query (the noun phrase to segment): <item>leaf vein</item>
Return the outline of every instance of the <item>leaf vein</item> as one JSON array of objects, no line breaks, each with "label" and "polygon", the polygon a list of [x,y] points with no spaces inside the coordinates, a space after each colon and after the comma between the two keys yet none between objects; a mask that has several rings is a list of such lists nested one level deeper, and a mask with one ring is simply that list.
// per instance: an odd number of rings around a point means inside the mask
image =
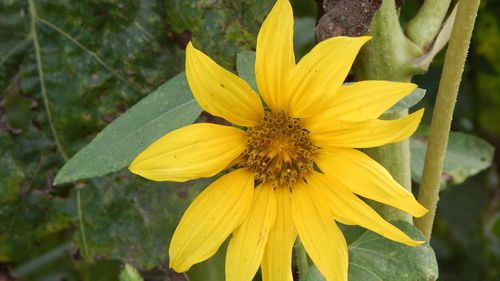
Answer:
[{"label": "leaf vein", "polygon": [[368,253],[390,259],[394,261],[398,261],[398,260],[388,255],[385,255],[369,249],[363,248],[354,247],[350,247],[350,250],[356,250]]},{"label": "leaf vein", "polygon": [[350,266],[356,266],[360,268],[360,269],[365,271],[374,276],[378,279],[377,280],[383,281],[376,273],[372,271],[368,268],[358,264],[354,263],[351,262],[350,264],[349,262]]},{"label": "leaf vein", "polygon": [[89,49],[69,34],[57,26],[53,24],[47,20],[37,16],[37,20],[42,23],[54,30],[65,37],[70,41],[86,52],[98,62],[102,66],[121,81],[135,90],[141,93],[146,94],[146,90],[140,86],[136,84],[131,82],[121,75],[94,52]]}]

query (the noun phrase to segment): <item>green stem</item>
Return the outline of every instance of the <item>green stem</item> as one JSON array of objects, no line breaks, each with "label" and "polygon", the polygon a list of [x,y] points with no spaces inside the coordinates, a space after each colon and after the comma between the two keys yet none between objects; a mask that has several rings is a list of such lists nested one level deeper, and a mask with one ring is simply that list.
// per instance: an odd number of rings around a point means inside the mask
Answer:
[{"label": "green stem", "polygon": [[379,10],[375,13],[368,34],[374,37],[362,48],[355,65],[355,75],[357,80],[375,79],[395,81],[409,82],[415,74],[423,72],[424,70],[415,68],[414,59],[423,55],[423,51],[406,37],[402,31],[394,0],[384,0]]},{"label": "green stem", "polygon": [[427,49],[433,42],[436,36],[439,32],[443,21],[449,8],[451,0],[426,0],[415,17],[408,22],[406,30],[406,33],[411,40],[418,46],[423,49]]},{"label": "green stem", "polygon": [[302,244],[299,238],[297,241],[295,247],[296,264],[298,269],[299,277],[302,279],[305,275],[307,272],[309,268],[309,264],[307,255],[305,249]]},{"label": "green stem", "polygon": [[37,35],[36,23],[38,18],[33,0],[29,0],[30,13],[31,17],[31,30],[30,30],[34,45],[38,71],[44,105],[47,115],[49,125],[56,144],[57,148],[63,157],[66,162],[68,157],[61,144],[56,130],[53,124],[52,116],[51,111],[49,106],[49,102],[44,80],[44,72],[42,66],[42,62],[40,48],[38,40]]},{"label": "green stem", "polygon": [[439,193],[440,182],[451,122],[454,108],[464,66],[480,1],[481,0],[460,0],[458,4],[458,9],[451,37],[445,59],[442,76],[440,83],[432,120],[419,196],[419,200],[430,212],[423,217],[416,220],[416,225],[428,240],[430,239]]},{"label": "green stem", "polygon": [[[411,160],[409,142],[410,141],[407,140],[396,143],[390,144],[384,146],[366,150],[366,153],[386,168],[391,174],[397,182],[411,192],[411,165],[410,167]],[[412,223],[412,216],[407,213],[390,206],[376,202],[370,202],[372,206],[376,209],[381,216],[388,220],[403,220]],[[398,119],[408,115],[408,111],[398,112],[400,113],[386,114],[382,117],[385,119]]]},{"label": "green stem", "polygon": [[441,29],[435,39],[430,48],[426,48],[426,51],[424,55],[418,58],[413,62],[419,66],[427,70],[433,59],[444,47],[448,42],[451,36],[452,29],[456,16],[457,8],[456,4],[452,11],[448,17],[442,25]]},{"label": "green stem", "polygon": [[[422,56],[422,50],[407,38],[403,33],[400,24],[394,0],[384,0],[379,10],[375,15],[368,33],[374,37],[362,50],[355,65],[354,72],[356,81],[365,80],[387,80],[394,81],[409,82],[416,73],[422,72],[422,70],[414,68],[412,61],[416,58]],[[407,140],[381,147],[366,150],[367,154],[386,168],[397,181],[408,190],[411,191],[411,178],[409,142]],[[412,223],[412,219],[410,215],[394,208],[373,202],[372,206],[386,219],[404,220]],[[382,118],[389,119],[397,119],[408,115],[408,111],[406,110],[401,112],[392,114],[387,114]]]}]

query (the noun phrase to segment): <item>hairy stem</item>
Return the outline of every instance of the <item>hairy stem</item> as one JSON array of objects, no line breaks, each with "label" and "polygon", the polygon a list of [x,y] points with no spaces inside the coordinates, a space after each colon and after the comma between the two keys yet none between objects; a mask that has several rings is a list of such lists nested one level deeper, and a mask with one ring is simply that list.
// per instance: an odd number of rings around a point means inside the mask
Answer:
[{"label": "hairy stem", "polygon": [[417,15],[409,21],[406,29],[406,33],[411,40],[418,46],[423,49],[427,49],[432,43],[439,32],[443,21],[449,8],[451,0],[425,0]]},{"label": "hairy stem", "polygon": [[[400,24],[394,0],[384,0],[380,9],[376,12],[368,33],[374,37],[361,51],[354,68],[355,79],[359,81],[362,80],[384,80],[409,82],[414,74],[422,71],[411,68],[413,64],[410,63],[413,59],[422,55],[422,51],[403,34]],[[397,181],[408,190],[411,191],[411,178],[409,142],[407,140],[401,142],[380,147],[366,150],[367,154],[386,168]],[[412,223],[412,219],[410,215],[389,206],[373,202],[372,206],[386,219],[404,220]],[[397,113],[384,115],[383,119],[397,119],[408,115],[408,110]]]},{"label": "hairy stem", "polygon": [[432,120],[420,190],[419,196],[419,200],[430,212],[423,217],[416,220],[416,225],[428,240],[430,239],[439,193],[440,182],[451,122],[454,108],[463,70],[478,9],[480,0],[460,0],[458,4],[458,9],[451,37],[447,51]]},{"label": "hairy stem", "polygon": [[[411,168],[410,164],[411,160],[409,141],[405,140],[397,143],[390,144],[380,147],[369,149],[365,152],[382,165],[389,171],[396,181],[408,190],[411,191]],[[412,216],[391,206],[376,202],[371,202],[371,204],[378,212],[381,216],[388,220],[403,220],[412,223]],[[384,115],[382,119],[398,119],[408,115],[407,111]]]},{"label": "hairy stem", "polygon": [[361,51],[355,64],[355,78],[358,80],[375,79],[395,81],[409,82],[415,74],[423,72],[423,69],[415,69],[414,59],[423,55],[423,51],[406,37],[402,31],[394,0],[384,0],[380,8],[375,14],[369,30],[369,35],[374,37],[366,44]]}]

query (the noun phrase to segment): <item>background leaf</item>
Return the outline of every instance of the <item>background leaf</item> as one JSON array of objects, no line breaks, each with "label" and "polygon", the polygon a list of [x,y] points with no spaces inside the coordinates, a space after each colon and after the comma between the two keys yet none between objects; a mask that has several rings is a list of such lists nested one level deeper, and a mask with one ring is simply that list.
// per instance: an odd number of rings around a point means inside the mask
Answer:
[{"label": "background leaf", "polygon": [[[458,184],[463,182],[469,177],[474,175],[490,166],[492,162],[494,153],[494,147],[487,142],[478,137],[458,132],[450,132],[450,133],[443,171],[441,182],[444,186],[447,184]],[[411,137],[412,173],[412,179],[417,182],[420,182],[424,165],[429,127],[422,124],[415,134]]]},{"label": "background leaf", "polygon": [[125,266],[121,272],[119,277],[120,281],[143,281],[142,277],[140,275],[135,268],[128,264],[125,264]]},{"label": "background leaf", "polygon": [[93,141],[81,150],[63,166],[56,176],[53,184],[58,184],[88,178],[100,176],[116,171],[127,166],[142,151],[158,138],[173,130],[192,123],[202,111],[192,96],[184,72],[165,83],[116,119],[100,132]]},{"label": "background leaf", "polygon": [[[195,195],[211,181],[209,180],[201,180],[184,183],[162,182],[155,182],[144,180],[125,171],[103,179],[92,179],[93,186],[80,191],[83,211],[83,222],[86,235],[86,245],[91,256],[86,256],[89,260],[94,256],[112,259],[119,259],[132,265],[137,268],[149,269],[167,263],[168,244],[175,228],[182,214]],[[84,247],[81,232],[75,232],[75,240],[80,247]],[[126,182],[116,182],[120,178],[128,178]],[[86,254],[83,249],[80,254]],[[75,191],[73,197],[77,196]]]},{"label": "background leaf", "polygon": [[[349,281],[370,281],[374,280],[395,281],[429,281],[436,280],[438,276],[438,271],[436,259],[432,249],[427,243],[418,247],[412,247],[389,240],[373,232],[367,230],[357,239],[348,245],[349,253]],[[414,226],[402,221],[397,221],[392,223],[402,230],[415,240],[425,240],[421,233]],[[314,264],[300,281],[323,281],[325,280],[317,269]]]},{"label": "background leaf", "polygon": [[256,56],[255,52],[251,51],[245,51],[237,54],[237,71],[239,76],[243,79],[251,86],[254,91],[258,92],[256,81],[255,72],[255,62]]},{"label": "background leaf", "polygon": [[236,56],[239,52],[255,48],[256,40],[256,35],[264,18],[270,10],[275,1],[271,0],[258,1],[246,0],[218,1],[194,0],[170,0],[165,2],[165,8],[166,14],[169,19],[169,26],[172,28],[173,36],[178,39],[178,43],[185,44],[191,37],[195,46],[203,51],[223,66],[230,69],[234,69],[236,60]]},{"label": "background leaf", "polygon": [[316,18],[308,16],[303,17],[295,17],[294,22],[294,49],[296,60],[297,62],[301,58],[313,48],[316,40],[315,35],[315,30]]},{"label": "background leaf", "polygon": [[[108,275],[116,277],[120,262],[129,260],[140,269],[162,266],[165,261],[169,236],[188,200],[176,194],[194,190],[181,185],[168,186],[144,181],[126,172],[89,181],[53,186],[54,176],[64,163],[66,155],[70,157],[95,138],[96,134],[133,105],[183,69],[185,44],[194,36],[195,44],[226,66],[234,67],[236,53],[254,47],[257,30],[274,1],[243,1],[232,3],[224,1],[162,1],[158,0],[81,1],[21,0],[0,2],[0,129],[0,161],[2,168],[0,182],[0,261],[13,268],[20,268],[24,280],[53,280],[55,275],[70,281],[88,278],[95,280],[115,280]],[[130,138],[121,147],[122,151],[110,149],[98,154],[96,149],[117,140],[117,135],[101,136],[75,159],[85,167],[81,171],[71,164],[65,168],[61,182],[99,175],[124,167],[134,152]],[[181,118],[191,123],[199,109],[193,102],[190,116],[175,115],[177,119],[158,119],[157,131],[143,127],[144,147],[163,129],[168,130],[181,125]],[[145,97],[157,106],[168,104],[164,109],[181,101],[172,91],[182,94],[186,89],[182,77],[177,77],[178,85],[169,89],[160,87],[158,91],[168,91]],[[130,125],[121,121],[106,132],[123,133]],[[152,239],[146,231],[159,237],[158,244],[147,243],[140,245],[143,239]],[[84,231],[89,245],[79,253],[79,246],[84,246],[79,236]],[[62,244],[66,245],[72,236],[77,245],[58,251]],[[112,258],[113,269],[103,275],[98,268],[109,265]],[[83,208],[78,209],[75,187],[79,188]],[[84,254],[87,261],[94,260],[94,266],[74,258]],[[159,111],[144,109],[143,117],[151,116]],[[252,13],[239,15],[241,5]],[[130,201],[137,200],[143,205],[129,207]],[[58,253],[55,259],[46,259],[48,253]],[[102,228],[86,225],[89,221]],[[40,266],[46,262],[56,266]],[[140,120],[128,120],[134,125]],[[61,150],[56,147],[56,139],[60,144]],[[99,157],[101,165],[94,166]],[[157,101],[163,96],[166,100]]]}]

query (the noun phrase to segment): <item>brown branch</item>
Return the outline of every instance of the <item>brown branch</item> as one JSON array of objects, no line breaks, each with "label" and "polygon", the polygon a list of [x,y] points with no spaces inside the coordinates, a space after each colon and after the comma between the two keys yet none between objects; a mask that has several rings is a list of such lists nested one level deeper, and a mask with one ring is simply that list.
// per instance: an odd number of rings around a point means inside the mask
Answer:
[{"label": "brown branch", "polygon": [[361,0],[357,1],[347,0],[317,0],[319,20],[316,29],[316,37],[318,42],[336,36],[349,36],[353,37],[358,36],[367,31],[370,26],[374,13],[379,9],[382,2],[382,0]]}]

